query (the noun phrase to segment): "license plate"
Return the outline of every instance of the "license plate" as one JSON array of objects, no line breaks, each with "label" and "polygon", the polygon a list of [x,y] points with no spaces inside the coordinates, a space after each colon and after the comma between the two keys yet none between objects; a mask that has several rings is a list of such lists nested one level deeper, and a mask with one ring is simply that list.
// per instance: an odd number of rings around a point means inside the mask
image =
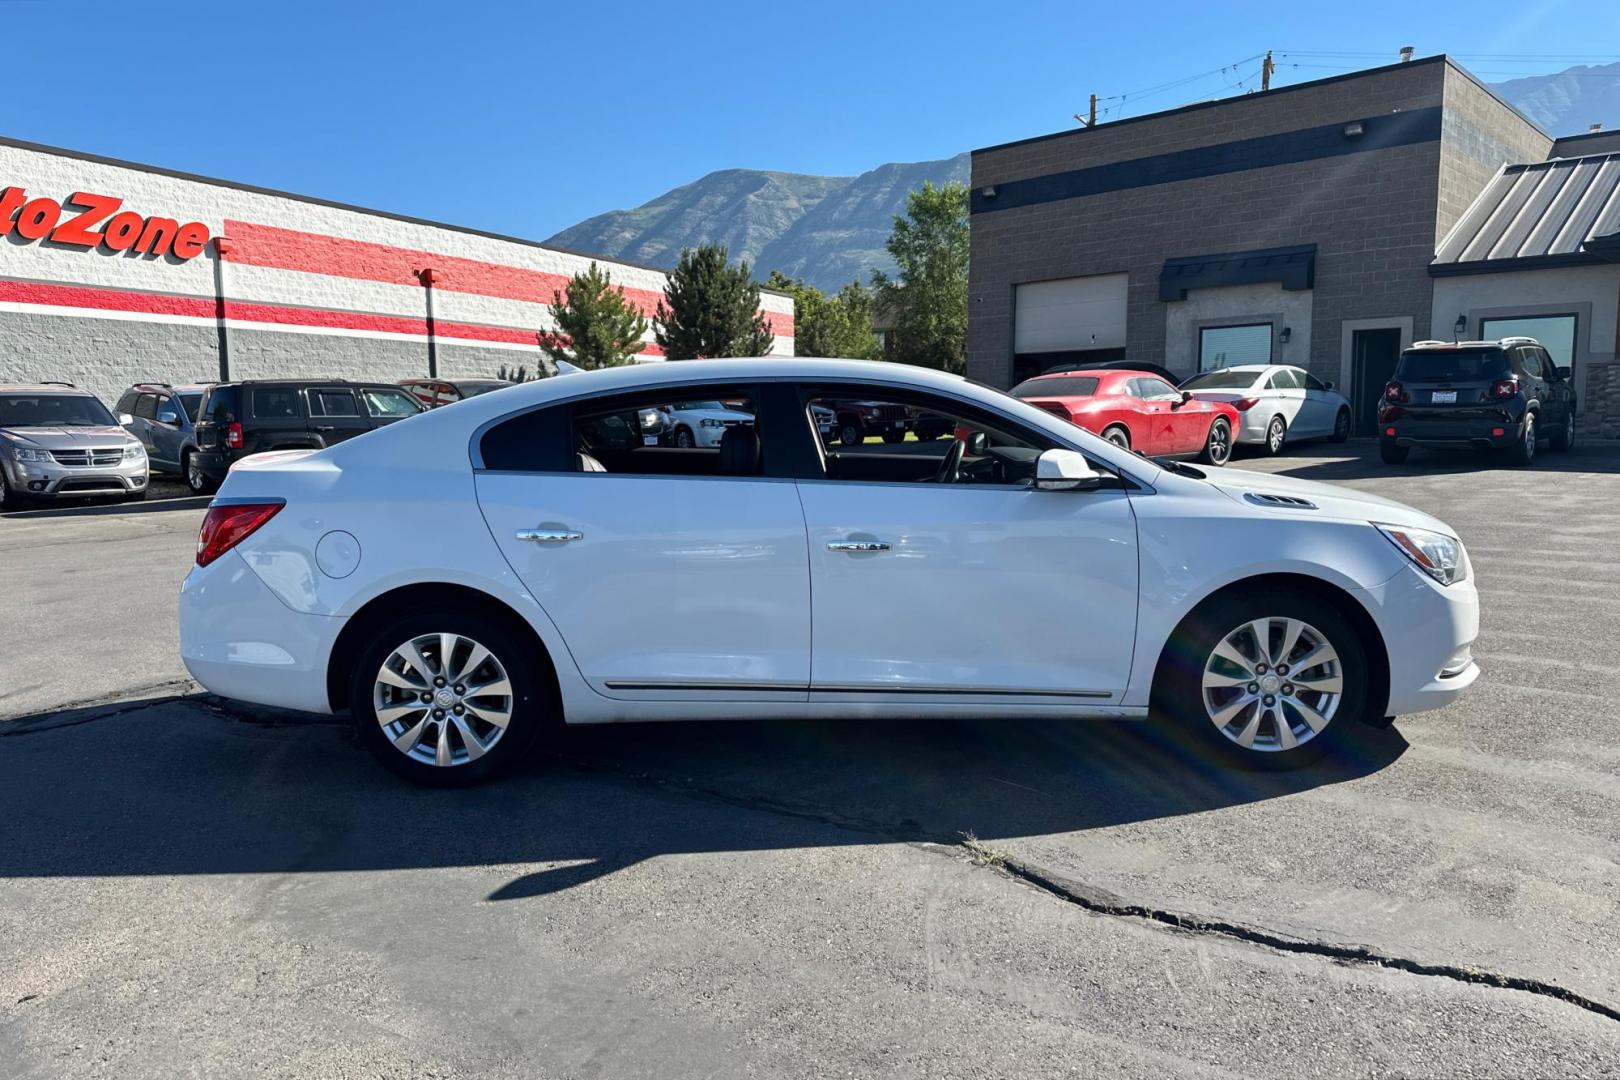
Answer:
[{"label": "license plate", "polygon": [[1432,403],[1441,404],[1446,404],[1455,403],[1457,399],[1457,392],[1454,390],[1450,391],[1436,391],[1432,392],[1431,399]]},{"label": "license plate", "polygon": [[904,421],[894,421],[892,425],[893,429],[902,429],[904,426]]},{"label": "license plate", "polygon": [[654,446],[658,445],[658,436],[643,436],[645,446]]}]

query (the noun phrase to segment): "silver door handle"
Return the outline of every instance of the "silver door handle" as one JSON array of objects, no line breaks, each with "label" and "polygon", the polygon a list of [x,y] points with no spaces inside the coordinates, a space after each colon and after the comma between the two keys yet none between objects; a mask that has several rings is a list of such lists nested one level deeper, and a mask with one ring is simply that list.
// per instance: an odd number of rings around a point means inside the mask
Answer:
[{"label": "silver door handle", "polygon": [[583,533],[575,531],[556,529],[525,529],[517,531],[515,535],[517,540],[546,544],[559,544],[583,539]]},{"label": "silver door handle", "polygon": [[844,541],[831,541],[826,545],[828,550],[840,552],[877,552],[890,550],[890,544],[886,542],[877,540],[848,540]]}]

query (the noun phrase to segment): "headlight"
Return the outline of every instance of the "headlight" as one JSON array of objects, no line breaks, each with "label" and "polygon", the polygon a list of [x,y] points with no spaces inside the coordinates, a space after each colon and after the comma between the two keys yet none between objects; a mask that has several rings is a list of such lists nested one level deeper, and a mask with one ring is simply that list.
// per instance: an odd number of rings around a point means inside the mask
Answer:
[{"label": "headlight", "polygon": [[123,452],[123,461],[137,461],[146,459],[146,453],[143,445],[139,443],[126,445]]},{"label": "headlight", "polygon": [[700,421],[700,426],[706,428],[722,428],[725,426],[723,421],[717,419],[705,418]]},{"label": "headlight", "polygon": [[54,460],[49,450],[21,447],[12,447],[15,458],[20,462],[33,462],[48,463]]},{"label": "headlight", "polygon": [[655,410],[650,409],[641,411],[640,422],[643,431],[653,431],[660,430],[664,423],[662,415]]},{"label": "headlight", "polygon": [[1442,584],[1449,585],[1466,579],[1468,572],[1467,558],[1462,543],[1454,537],[1427,530],[1374,523],[1377,529],[1418,567]]}]

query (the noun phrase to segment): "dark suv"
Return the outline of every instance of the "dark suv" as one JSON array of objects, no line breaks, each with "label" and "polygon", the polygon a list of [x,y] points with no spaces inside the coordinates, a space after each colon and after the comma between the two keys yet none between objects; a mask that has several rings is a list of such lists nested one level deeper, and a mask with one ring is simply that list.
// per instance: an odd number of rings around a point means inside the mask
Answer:
[{"label": "dark suv", "polygon": [[1569,368],[1555,366],[1546,349],[1530,337],[1511,337],[1495,341],[1448,342],[1422,341],[1404,350],[1392,380],[1386,385],[1379,412],[1380,450],[1384,463],[1406,462],[1411,446],[1492,448],[1505,450],[1512,464],[1528,464],[1534,457],[1539,440],[1545,439],[1553,451],[1567,451],[1574,444],[1576,397]]},{"label": "dark suv", "polygon": [[202,399],[195,427],[197,449],[192,457],[210,489],[222,482],[233,462],[251,454],[282,449],[323,448],[425,411],[410,392],[394,384],[322,380],[276,380],[223,383],[211,387]]}]

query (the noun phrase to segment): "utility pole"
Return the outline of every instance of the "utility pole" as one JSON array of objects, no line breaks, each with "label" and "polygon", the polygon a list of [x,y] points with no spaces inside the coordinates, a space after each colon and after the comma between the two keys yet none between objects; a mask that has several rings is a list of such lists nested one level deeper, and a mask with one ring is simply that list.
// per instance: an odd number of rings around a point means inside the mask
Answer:
[{"label": "utility pole", "polygon": [[1271,77],[1275,69],[1272,57],[1272,53],[1269,49],[1263,61],[1261,73],[1261,92],[1269,91]]},{"label": "utility pole", "polygon": [[1094,93],[1090,95],[1088,116],[1083,116],[1079,114],[1074,114],[1074,118],[1086,127],[1090,128],[1095,126],[1097,121],[1097,95]]}]

